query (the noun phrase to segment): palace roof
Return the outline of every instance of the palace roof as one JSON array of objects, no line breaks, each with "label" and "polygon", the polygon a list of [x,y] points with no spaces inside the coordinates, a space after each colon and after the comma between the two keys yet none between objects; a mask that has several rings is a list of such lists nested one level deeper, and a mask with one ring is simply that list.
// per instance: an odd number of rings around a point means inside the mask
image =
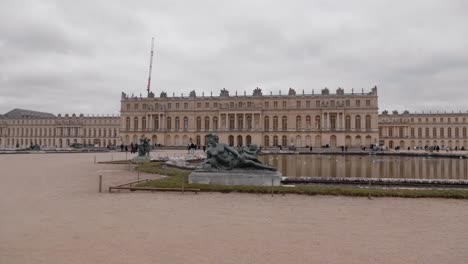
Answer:
[{"label": "palace roof", "polygon": [[4,118],[13,118],[11,119],[18,118],[52,118],[56,116],[50,113],[42,112],[41,112],[16,108],[8,112],[3,115]]}]

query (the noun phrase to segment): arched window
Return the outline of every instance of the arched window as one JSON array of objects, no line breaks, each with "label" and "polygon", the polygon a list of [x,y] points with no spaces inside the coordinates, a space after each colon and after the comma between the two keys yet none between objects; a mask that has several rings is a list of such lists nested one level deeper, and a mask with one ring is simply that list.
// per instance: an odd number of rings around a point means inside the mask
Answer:
[{"label": "arched window", "polygon": [[153,120],[154,126],[153,126],[155,130],[158,129],[159,129],[159,117],[160,116],[156,115]]},{"label": "arched window", "polygon": [[370,115],[366,115],[365,120],[365,126],[366,130],[371,130],[371,117]]},{"label": "arched window", "polygon": [[264,145],[265,147],[269,146],[269,136],[264,136]]},{"label": "arched window", "polygon": [[166,121],[167,119],[166,126],[167,130],[171,130],[172,128],[172,121],[171,117],[167,117]]},{"label": "arched window", "polygon": [[139,126],[138,125],[139,121],[138,123],[138,117],[135,117],[134,120],[134,129],[135,131],[138,130]]},{"label": "arched window", "polygon": [[265,131],[269,131],[269,126],[270,128],[269,123],[269,118],[270,117],[266,116],[264,118],[264,129]]},{"label": "arched window", "polygon": [[310,129],[311,127],[311,117],[312,116],[308,115],[306,117],[306,128]]},{"label": "arched window", "polygon": [[275,116],[273,118],[273,130],[278,130],[279,125],[278,118],[279,117]]},{"label": "arched window", "polygon": [[179,117],[175,117],[175,129],[177,132],[180,128],[180,118]]},{"label": "arched window", "polygon": [[361,130],[361,119],[360,115],[357,115],[355,118],[355,126],[356,130]]},{"label": "arched window", "polygon": [[452,131],[450,127],[449,126],[447,133],[448,138],[451,138],[452,136]]},{"label": "arched window", "polygon": [[238,115],[237,122],[238,120],[237,124],[238,122],[237,126],[237,129],[242,130],[243,128],[243,115]]},{"label": "arched window", "polygon": [[[247,129],[250,129],[248,130],[252,129],[252,117],[251,115],[247,115],[246,120],[247,118]],[[248,142],[247,145],[250,145]]]},{"label": "arched window", "polygon": [[237,146],[242,146],[243,144],[243,139],[241,135],[238,135],[237,138]]},{"label": "arched window", "polygon": [[330,129],[332,130],[336,130],[336,115],[332,114],[334,115],[330,115]]},{"label": "arched window", "polygon": [[229,115],[229,129],[235,129],[235,116],[233,115]]},{"label": "arched window", "polygon": [[185,116],[183,120],[183,129],[186,130],[188,129],[188,117]]},{"label": "arched window", "polygon": [[218,128],[218,117],[213,117],[213,130],[217,130]]},{"label": "arched window", "polygon": [[467,136],[467,131],[466,127],[463,127],[462,132],[463,138],[466,138]]},{"label": "arched window", "polygon": [[276,135],[274,135],[273,138],[273,146],[279,146],[278,136]]},{"label": "arched window", "polygon": [[197,117],[196,122],[196,130],[199,131],[201,130],[202,121],[201,117]]},{"label": "arched window", "polygon": [[345,130],[349,130],[347,131],[351,130],[351,119],[350,115],[346,115],[345,118]]},{"label": "arched window", "polygon": [[318,114],[315,118],[315,128],[317,129],[321,129],[321,118]]},{"label": "arched window", "polygon": [[146,128],[146,117],[142,117],[142,130],[146,130],[147,126]]},{"label": "arched window", "polygon": [[297,116],[296,117],[296,130],[300,130],[301,129],[301,125],[302,121],[301,120],[301,116],[299,115]]},{"label": "arched window", "polygon": [[205,131],[209,131],[210,125],[210,119],[207,115],[205,118]]},{"label": "arched window", "polygon": [[282,130],[287,130],[287,118],[288,117],[284,116],[282,118]]},{"label": "arched window", "polygon": [[287,146],[288,144],[287,140],[287,136],[285,135],[283,135],[282,138],[282,146]]},{"label": "arched window", "polygon": [[126,120],[126,129],[127,131],[130,130],[130,124],[131,120],[130,122],[130,117],[127,117]]},{"label": "arched window", "polygon": [[455,137],[458,138],[459,136],[459,129],[457,126],[455,129]]},{"label": "arched window", "polygon": [[249,135],[247,135],[246,138],[246,145],[249,146],[252,144],[251,140],[251,136]]}]

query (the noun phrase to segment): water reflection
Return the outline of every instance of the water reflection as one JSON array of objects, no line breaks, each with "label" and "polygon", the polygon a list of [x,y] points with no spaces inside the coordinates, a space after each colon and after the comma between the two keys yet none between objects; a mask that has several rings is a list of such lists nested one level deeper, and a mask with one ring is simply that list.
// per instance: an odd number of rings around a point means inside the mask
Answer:
[{"label": "water reflection", "polygon": [[331,155],[264,155],[259,157],[262,162],[278,168],[284,176],[297,177],[301,176],[316,177],[352,177],[385,178],[404,178],[427,179],[468,179],[468,159],[417,157],[381,156]]}]

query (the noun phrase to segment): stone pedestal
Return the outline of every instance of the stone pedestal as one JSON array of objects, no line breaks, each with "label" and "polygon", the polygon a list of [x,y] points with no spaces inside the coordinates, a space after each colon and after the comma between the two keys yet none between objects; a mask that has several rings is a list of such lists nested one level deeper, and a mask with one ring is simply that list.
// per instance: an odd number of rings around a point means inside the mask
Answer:
[{"label": "stone pedestal", "polygon": [[232,170],[219,170],[209,171],[197,170],[192,172],[189,176],[189,183],[200,184],[208,184],[231,185],[243,185],[266,186],[271,186],[273,180],[273,186],[279,186],[281,183],[281,173],[277,171],[260,170],[250,169],[234,169]]},{"label": "stone pedestal", "polygon": [[136,157],[132,159],[132,163],[137,163],[150,162],[151,160],[151,158],[147,156],[136,156]]}]

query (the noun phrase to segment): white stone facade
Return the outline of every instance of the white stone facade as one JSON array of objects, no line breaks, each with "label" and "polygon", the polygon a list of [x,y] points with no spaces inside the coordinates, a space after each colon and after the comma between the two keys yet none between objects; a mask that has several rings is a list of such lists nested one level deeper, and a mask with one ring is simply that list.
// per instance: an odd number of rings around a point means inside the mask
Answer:
[{"label": "white stone facade", "polygon": [[206,145],[205,136],[209,133],[217,133],[221,141],[233,145],[247,145],[251,143],[266,147],[273,146],[290,146],[303,147],[310,146],[317,147],[327,145],[332,146],[347,146],[354,147],[378,143],[378,106],[377,87],[368,92],[353,93],[344,93],[344,89],[338,89],[335,94],[330,94],[328,89],[324,89],[321,94],[297,94],[291,89],[289,95],[262,95],[258,94],[250,96],[242,95],[199,96],[179,97],[129,97],[123,94],[121,101],[121,123],[120,132],[122,140],[125,144],[135,143],[142,136],[152,139],[152,143],[170,146],[185,146],[191,142],[198,145]]},{"label": "white stone facade", "polygon": [[326,88],[319,94],[297,94],[291,89],[288,95],[261,95],[261,90],[257,89],[253,95],[228,95],[226,90],[221,96],[197,96],[193,93],[188,97],[129,97],[124,94],[121,99],[121,116],[101,116],[67,115],[63,116],[17,109],[0,117],[0,147],[27,147],[34,144],[45,147],[68,147],[75,143],[102,146],[137,143],[142,136],[150,138],[152,144],[160,144],[164,146],[185,146],[191,142],[201,146],[206,145],[205,136],[209,133],[219,134],[220,141],[235,145],[247,145],[252,143],[265,147],[277,146],[316,147],[327,145],[332,147],[337,146],[359,147],[377,143],[389,147],[413,148],[428,146],[437,146],[441,148],[468,149],[468,113],[435,113],[413,114],[408,113],[378,114],[378,103],[377,88],[373,87],[369,92],[346,93],[340,88],[332,95]]},{"label": "white stone facade", "polygon": [[0,116],[0,147],[4,148],[25,147],[36,145],[47,148],[51,148],[60,147],[58,148],[68,147],[74,144],[84,144],[105,147],[111,145],[116,145],[120,143],[119,138],[119,130],[120,118],[108,116],[81,116],[67,115],[63,116],[60,115],[56,116],[51,115],[46,117],[36,116]]},{"label": "white stone facade", "polygon": [[423,148],[426,146],[438,146],[443,149],[455,149],[468,148],[468,139],[467,135],[468,125],[468,113],[429,113],[411,114],[405,111],[402,115],[395,112],[392,115],[385,112],[379,116],[379,132],[380,144],[393,148],[398,146],[401,148]]}]

